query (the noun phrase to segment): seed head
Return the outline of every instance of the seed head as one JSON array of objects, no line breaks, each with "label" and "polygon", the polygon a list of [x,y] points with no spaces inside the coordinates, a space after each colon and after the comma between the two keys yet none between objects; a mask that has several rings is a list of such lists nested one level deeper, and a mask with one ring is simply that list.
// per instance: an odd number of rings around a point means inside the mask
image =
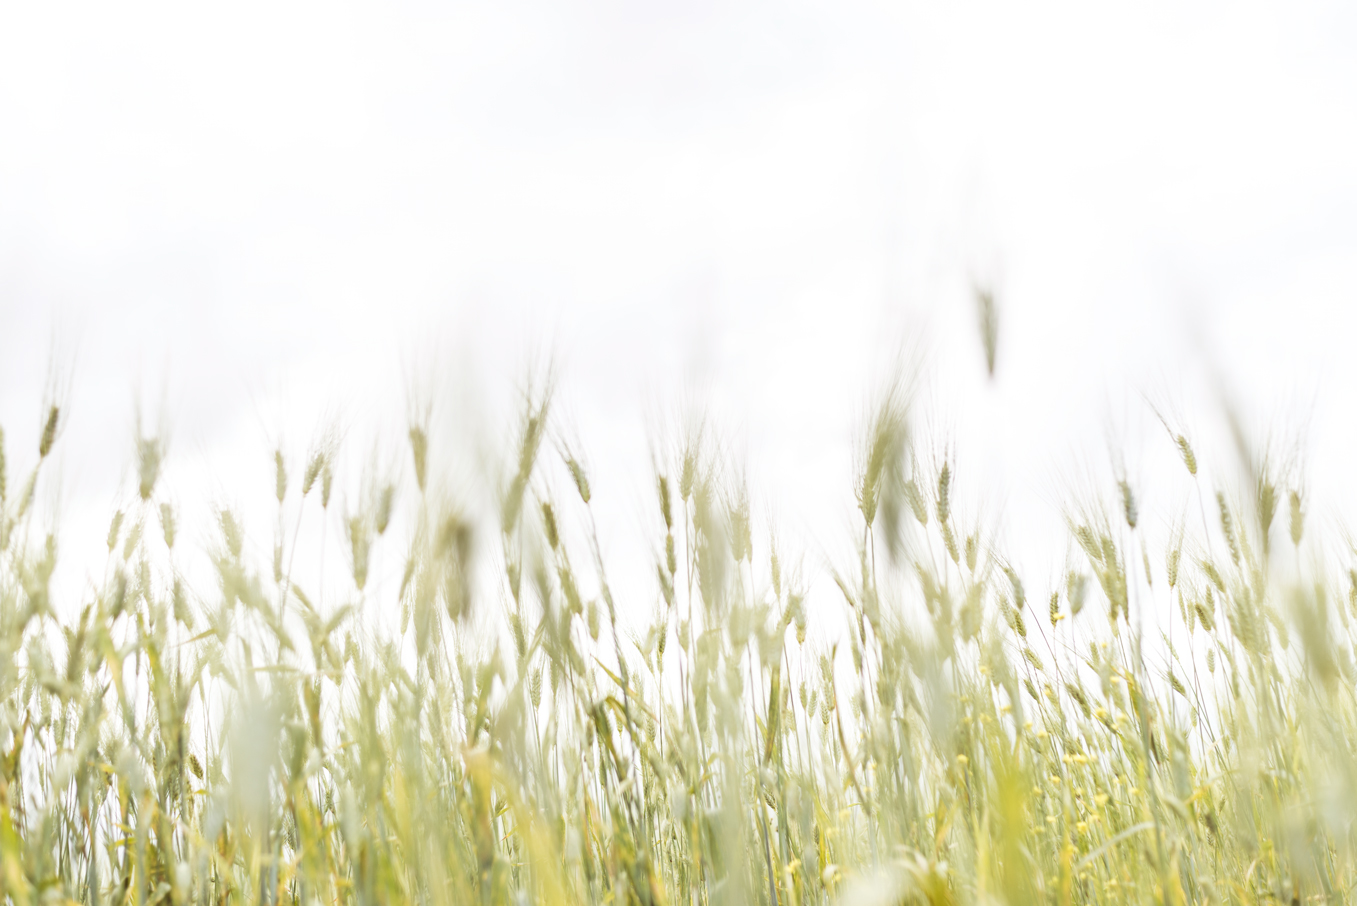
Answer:
[{"label": "seed head", "polygon": [[231,510],[222,510],[219,514],[219,522],[228,550],[233,558],[238,559],[241,555],[243,544],[243,536],[239,525]]},{"label": "seed head", "polygon": [[1301,497],[1299,491],[1293,489],[1290,493],[1290,535],[1294,545],[1298,546],[1302,537],[1304,516]]},{"label": "seed head", "polygon": [[[1223,594],[1226,590],[1223,578],[1214,563],[1210,561],[1202,560],[1201,565],[1203,570],[1218,590]],[[1211,595],[1211,589],[1207,589],[1208,599]]]},{"label": "seed head", "polygon": [[749,506],[749,501],[747,495],[741,495],[730,509],[728,516],[730,531],[731,552],[736,562],[744,561],[752,555],[752,523]]},{"label": "seed head", "polygon": [[167,548],[173,549],[175,541],[176,531],[176,524],[175,515],[173,510],[169,503],[162,503],[160,506],[160,513],[163,535]]},{"label": "seed head", "polygon": [[352,574],[357,588],[361,592],[365,587],[368,574],[370,545],[371,541],[366,520],[360,515],[353,515],[347,521],[346,526],[350,542],[350,549],[352,564]]},{"label": "seed head", "polygon": [[596,642],[599,638],[600,626],[600,615],[598,606],[596,600],[590,600],[587,607],[587,626],[589,634],[592,640]]},{"label": "seed head", "polygon": [[1188,441],[1182,434],[1178,434],[1175,439],[1182,459],[1190,474],[1195,477],[1197,473],[1197,461],[1194,453]]},{"label": "seed head", "polygon": [[660,475],[657,482],[662,516],[668,531],[672,531],[673,526],[671,502],[671,498],[667,476]]},{"label": "seed head", "polygon": [[326,461],[326,457],[324,451],[317,451],[312,454],[303,476],[302,494],[305,498],[310,492],[319,476]]},{"label": "seed head", "polygon": [[1044,668],[1043,664],[1038,655],[1029,647],[1023,647],[1022,652],[1024,657],[1036,671],[1043,672]]},{"label": "seed head", "polygon": [[275,450],[274,458],[275,462],[275,492],[277,500],[280,504],[283,502],[287,488],[287,477],[284,458],[281,450]]},{"label": "seed head", "polygon": [[1276,497],[1276,487],[1269,481],[1260,477],[1258,484],[1258,510],[1260,526],[1265,542],[1275,514],[1277,502]]},{"label": "seed head", "polygon": [[425,491],[427,476],[427,448],[428,444],[426,432],[420,426],[412,426],[409,430],[409,437],[416,475],[417,485],[421,492]]},{"label": "seed head", "polygon": [[1082,688],[1072,682],[1067,681],[1064,686],[1071,699],[1077,703],[1084,714],[1086,719],[1092,717],[1092,711],[1086,695]]},{"label": "seed head", "polygon": [[388,527],[394,507],[395,485],[388,484],[383,487],[380,496],[376,516],[376,527],[378,535],[383,535]]},{"label": "seed head", "polygon": [[1138,511],[1134,495],[1128,481],[1122,480],[1119,484],[1121,491],[1125,517],[1128,525],[1132,529],[1136,528],[1138,520]]},{"label": "seed head", "polygon": [[589,504],[591,497],[590,487],[587,476],[583,468],[574,457],[567,458],[567,464],[582,502]]},{"label": "seed head", "polygon": [[193,626],[193,616],[189,608],[187,596],[182,581],[177,577],[173,585],[171,595],[173,612],[176,620],[191,630]]},{"label": "seed head", "polygon": [[909,479],[904,486],[904,496],[919,524],[926,526],[929,518],[928,507],[923,494],[914,479]]},{"label": "seed head", "polygon": [[138,437],[137,442],[138,474],[139,478],[139,496],[144,501],[150,499],[159,474],[163,451],[162,444],[158,438],[144,438]]},{"label": "seed head", "polygon": [[552,550],[556,550],[559,545],[559,537],[557,525],[553,510],[549,502],[542,502],[542,511],[543,523],[548,542]]},{"label": "seed head", "polygon": [[1168,676],[1169,683],[1173,689],[1185,698],[1187,697],[1187,692],[1181,681],[1178,679],[1173,671],[1169,671]]},{"label": "seed head", "polygon": [[123,560],[130,560],[141,540],[142,524],[139,520],[133,526],[124,543],[123,552]]},{"label": "seed head", "polygon": [[976,297],[980,332],[985,356],[987,371],[990,378],[994,376],[997,347],[998,317],[994,295],[991,290],[978,288],[974,291]]},{"label": "seed head", "polygon": [[1067,578],[1067,588],[1066,592],[1070,607],[1071,616],[1077,616],[1084,606],[1087,587],[1087,576],[1070,571]]},{"label": "seed head", "polygon": [[680,475],[680,496],[685,503],[689,500],[693,492],[697,468],[697,450],[695,444],[689,444],[684,451]]},{"label": "seed head", "polygon": [[937,502],[937,514],[940,522],[946,522],[950,515],[950,503],[949,496],[951,477],[950,464],[945,461],[938,479]]},{"label": "seed head", "polygon": [[124,519],[124,513],[120,510],[115,513],[110,526],[107,538],[107,545],[110,553],[115,549],[119,538],[121,526]]},{"label": "seed head", "polygon": [[511,612],[509,615],[510,624],[517,654],[520,659],[526,654],[527,646],[527,639],[522,619],[517,612]]},{"label": "seed head", "polygon": [[959,565],[960,561],[960,553],[955,536],[948,521],[941,522],[944,544],[949,556],[953,562]]},{"label": "seed head", "polygon": [[39,448],[40,459],[44,459],[49,455],[54,442],[59,420],[59,407],[53,404],[50,408],[41,436]]},{"label": "seed head", "polygon": [[1232,560],[1238,566],[1241,555],[1238,541],[1234,529],[1231,515],[1223,493],[1217,491],[1217,498],[1222,528]]}]

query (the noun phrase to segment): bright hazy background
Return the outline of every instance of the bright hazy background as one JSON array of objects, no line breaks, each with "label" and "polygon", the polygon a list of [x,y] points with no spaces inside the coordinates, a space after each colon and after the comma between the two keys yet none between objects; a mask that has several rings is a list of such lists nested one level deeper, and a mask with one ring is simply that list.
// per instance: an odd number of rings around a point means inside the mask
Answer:
[{"label": "bright hazy background", "polygon": [[[273,448],[281,443],[298,475],[305,450],[328,419],[351,425],[352,456],[364,459],[363,431],[386,429],[388,460],[399,456],[409,388],[440,398],[447,436],[504,430],[526,369],[555,356],[563,422],[588,455],[608,550],[624,556],[655,536],[650,449],[686,412],[701,411],[749,479],[759,513],[806,551],[810,571],[849,531],[854,433],[870,400],[899,364],[918,373],[918,426],[935,457],[955,449],[958,480],[1017,551],[1053,577],[1066,554],[1038,543],[1074,489],[1109,484],[1123,467],[1160,531],[1187,505],[1171,443],[1144,403],[1151,399],[1196,443],[1203,461],[1229,462],[1217,400],[1229,395],[1277,458],[1304,468],[1314,518],[1338,519],[1357,502],[1357,164],[1357,10],[1351,4],[1154,2],[1114,3],[391,2],[0,3],[0,411],[15,484],[35,458],[45,385],[70,388],[53,511],[63,524],[66,568],[99,573],[109,513],[129,500],[136,411],[171,434],[169,489],[188,511],[220,501],[258,508],[267,544]],[[996,379],[985,377],[973,286],[994,288],[1001,318]],[[645,562],[629,592],[648,609],[656,594]]]}]

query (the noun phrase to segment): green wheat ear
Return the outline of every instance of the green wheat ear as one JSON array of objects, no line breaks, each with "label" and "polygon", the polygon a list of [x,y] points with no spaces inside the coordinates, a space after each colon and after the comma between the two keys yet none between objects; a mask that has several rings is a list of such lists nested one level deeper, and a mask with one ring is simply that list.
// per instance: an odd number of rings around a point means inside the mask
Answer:
[{"label": "green wheat ear", "polygon": [[991,290],[978,288],[974,291],[977,307],[979,327],[988,375],[992,380],[994,376],[998,340],[999,320],[994,294]]},{"label": "green wheat ear", "polygon": [[39,449],[39,458],[46,459],[52,449],[57,431],[60,411],[58,406],[52,405],[49,410],[40,438]]}]

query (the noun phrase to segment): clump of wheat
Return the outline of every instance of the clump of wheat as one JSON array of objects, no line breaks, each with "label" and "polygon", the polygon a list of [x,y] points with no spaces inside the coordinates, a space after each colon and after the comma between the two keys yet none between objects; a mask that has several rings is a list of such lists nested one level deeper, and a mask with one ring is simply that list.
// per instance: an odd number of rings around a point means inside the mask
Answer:
[{"label": "clump of wheat", "polygon": [[[654,595],[621,601],[611,585],[585,456],[554,430],[549,389],[528,395],[497,488],[496,524],[483,524],[440,495],[440,456],[425,409],[408,426],[409,485],[394,467],[330,507],[343,453],[333,433],[311,446],[296,484],[283,448],[274,451],[272,570],[254,561],[251,529],[233,508],[217,508],[207,586],[184,574],[177,511],[159,490],[164,443],[137,435],[135,488],[109,522],[103,577],[81,598],[55,602],[49,592],[59,544],[30,503],[60,434],[61,407],[46,407],[37,455],[19,496],[8,494],[4,434],[0,433],[0,894],[9,903],[765,903],[1069,903],[1342,902],[1357,885],[1354,660],[1357,572],[1295,576],[1276,567],[1266,538],[1281,492],[1266,480],[1216,493],[1217,518],[1193,538],[1180,518],[1163,554],[1167,581],[1153,584],[1139,501],[1124,480],[1068,521],[1073,560],[1051,586],[1003,557],[993,533],[970,517],[955,459],[918,456],[905,396],[889,393],[868,424],[853,490],[861,519],[853,559],[832,569],[840,604],[813,595],[800,561],[757,525],[746,486],[732,480],[700,431],[657,460],[650,524]],[[293,561],[303,529],[342,537],[347,576],[322,595],[295,577]],[[1300,547],[1305,517],[1300,490],[1289,490],[1290,537]],[[1194,480],[1199,462],[1182,434],[1169,434]],[[377,565],[394,563],[400,584],[379,582]],[[1258,520],[1239,518],[1239,499],[1257,501]],[[392,627],[364,615],[385,609],[401,618]],[[1036,619],[1027,597],[1048,602]]]}]

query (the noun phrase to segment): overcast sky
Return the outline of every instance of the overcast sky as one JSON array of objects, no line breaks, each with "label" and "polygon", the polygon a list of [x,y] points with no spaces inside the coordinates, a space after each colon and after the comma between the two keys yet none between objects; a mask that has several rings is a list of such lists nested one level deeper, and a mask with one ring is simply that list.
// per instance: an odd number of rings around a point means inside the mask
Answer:
[{"label": "overcast sky", "polygon": [[[555,351],[564,413],[592,460],[609,543],[624,551],[649,510],[649,437],[685,404],[705,405],[769,512],[817,548],[843,533],[851,513],[852,430],[899,355],[922,366],[919,418],[938,450],[954,445],[965,482],[1012,531],[1059,518],[1057,503],[1085,470],[1108,469],[1110,441],[1165,521],[1183,506],[1153,478],[1174,465],[1173,451],[1141,402],[1146,394],[1180,418],[1208,458],[1229,455],[1213,438],[1212,376],[1218,374],[1260,434],[1303,451],[1309,484],[1337,511],[1357,501],[1357,356],[1357,12],[1343,3],[1026,3],[455,2],[0,3],[0,417],[13,461],[31,463],[50,361],[72,386],[59,509],[97,556],[108,514],[127,494],[135,402],[168,417],[180,474],[197,477],[202,498],[267,493],[274,444],[300,457],[326,414],[401,427],[411,375],[452,375],[480,401],[485,422],[499,424],[526,362]],[[997,375],[986,380],[971,288],[993,286],[1002,316]]]}]

